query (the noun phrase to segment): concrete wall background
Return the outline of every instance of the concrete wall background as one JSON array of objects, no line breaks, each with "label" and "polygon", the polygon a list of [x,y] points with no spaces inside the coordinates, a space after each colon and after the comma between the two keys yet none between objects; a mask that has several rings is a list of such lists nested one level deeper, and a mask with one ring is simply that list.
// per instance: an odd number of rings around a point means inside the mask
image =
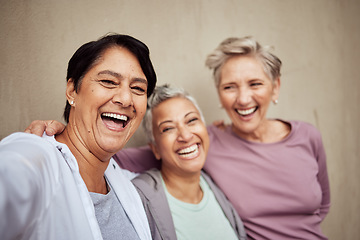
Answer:
[{"label": "concrete wall background", "polygon": [[[264,45],[272,45],[283,63],[282,87],[278,105],[270,108],[269,117],[303,120],[312,123],[321,130],[327,155],[332,197],[332,206],[329,214],[322,226],[325,233],[331,239],[360,239],[360,173],[360,138],[360,110],[359,106],[360,74],[360,0],[305,0],[301,1],[281,0],[197,0],[141,1],[109,0],[99,1],[91,0],[69,1],[16,0],[12,1],[2,1],[0,8],[0,139],[15,131],[22,131],[34,119],[53,119],[62,120],[62,113],[65,102],[65,81],[67,62],[77,48],[84,43],[96,39],[109,32],[115,32],[129,34],[143,41],[149,46],[160,84],[169,83],[183,87],[197,98],[209,124],[216,119],[227,119],[224,111],[220,109],[210,71],[203,66],[206,57],[225,37],[252,35]],[[127,146],[136,146],[144,144],[141,129]]]}]

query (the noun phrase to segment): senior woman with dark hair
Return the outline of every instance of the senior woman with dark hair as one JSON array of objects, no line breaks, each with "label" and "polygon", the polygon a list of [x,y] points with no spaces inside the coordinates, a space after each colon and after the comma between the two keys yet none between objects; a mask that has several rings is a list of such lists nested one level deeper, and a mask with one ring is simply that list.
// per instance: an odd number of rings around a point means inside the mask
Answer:
[{"label": "senior woman with dark hair", "polygon": [[0,214],[0,239],[150,239],[151,235],[140,197],[130,180],[134,175],[120,168],[111,157],[124,146],[140,124],[146,110],[147,96],[151,94],[156,84],[156,75],[150,60],[147,46],[135,38],[125,35],[112,34],[85,44],[78,49],[69,61],[67,77],[66,97],[67,101],[64,114],[67,124],[64,131],[54,137],[45,136],[41,137],[24,133],[15,133],[2,140],[0,144]]},{"label": "senior woman with dark hair", "polygon": [[[242,38],[229,38],[223,41],[207,58],[206,65],[214,71],[215,83],[221,103],[231,120],[231,124],[221,129],[211,125],[207,128],[210,139],[210,147],[204,168],[232,203],[243,221],[249,239],[327,239],[321,231],[320,225],[329,211],[330,205],[330,191],[326,163],[326,157],[320,133],[315,127],[305,122],[266,118],[267,111],[270,104],[278,102],[280,86],[280,77],[281,61],[266,48],[250,37]],[[151,161],[152,155],[150,149],[141,148],[137,149],[125,149],[117,153],[114,159],[123,167],[132,171],[142,171],[156,165],[156,161]],[[40,130],[44,129],[44,124],[34,124],[39,126]],[[59,128],[52,124],[50,128]]]},{"label": "senior woman with dark hair", "polygon": [[147,215],[153,239],[157,240],[164,239],[246,239],[246,235],[242,223],[235,210],[225,196],[206,174],[201,170],[205,162],[209,146],[209,139],[202,114],[194,98],[183,90],[165,85],[156,88],[153,94],[148,101],[148,109],[144,118],[143,125],[151,148],[155,156],[161,163],[161,170],[153,169],[145,172],[132,181],[137,188],[142,199]]}]

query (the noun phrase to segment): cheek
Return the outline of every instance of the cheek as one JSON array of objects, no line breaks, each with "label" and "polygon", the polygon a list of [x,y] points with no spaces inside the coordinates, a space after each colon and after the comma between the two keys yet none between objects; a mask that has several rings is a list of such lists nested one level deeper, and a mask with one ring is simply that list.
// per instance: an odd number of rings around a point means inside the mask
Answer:
[{"label": "cheek", "polygon": [[140,98],[142,99],[137,99],[134,106],[136,110],[138,115],[142,118],[143,118],[146,112],[147,104],[147,98]]},{"label": "cheek", "polygon": [[273,96],[273,92],[272,89],[268,89],[268,90],[262,92],[257,95],[257,98],[263,102],[263,103],[267,104],[271,101]]},{"label": "cheek", "polygon": [[236,100],[236,98],[232,95],[234,94],[226,93],[223,92],[219,94],[220,100],[220,101],[222,104],[224,108],[228,108],[231,107]]},{"label": "cheek", "polygon": [[203,141],[205,145],[205,148],[208,149],[210,144],[210,142],[208,134],[206,128],[205,130],[202,134]]},{"label": "cheek", "polygon": [[158,154],[159,154],[161,158],[163,158],[168,155],[172,151],[171,144],[171,140],[167,138],[162,137],[161,139],[156,142],[157,146],[158,146],[157,151],[158,149]]}]

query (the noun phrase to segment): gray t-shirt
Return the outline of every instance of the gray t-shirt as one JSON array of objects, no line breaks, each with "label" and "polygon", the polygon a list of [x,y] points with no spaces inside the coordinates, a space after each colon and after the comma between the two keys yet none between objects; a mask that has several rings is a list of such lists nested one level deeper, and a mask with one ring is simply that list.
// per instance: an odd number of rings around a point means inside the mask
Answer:
[{"label": "gray t-shirt", "polygon": [[136,240],[140,240],[138,235],[135,230],[129,218],[125,212],[121,203],[116,196],[116,195],[109,185],[109,191],[106,195],[90,192],[91,197],[94,205],[95,210],[95,214],[104,240],[123,239]]}]

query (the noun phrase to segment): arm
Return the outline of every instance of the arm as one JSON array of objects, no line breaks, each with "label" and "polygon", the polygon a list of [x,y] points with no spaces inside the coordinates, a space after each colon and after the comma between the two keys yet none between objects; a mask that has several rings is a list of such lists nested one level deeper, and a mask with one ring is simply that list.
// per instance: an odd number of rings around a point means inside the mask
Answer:
[{"label": "arm", "polygon": [[319,184],[320,184],[322,192],[322,198],[320,210],[320,215],[321,219],[324,219],[329,211],[330,207],[330,190],[326,161],[326,155],[323,144],[322,142],[320,132],[319,134],[317,150],[317,156],[316,156],[319,168],[318,176],[317,176]]},{"label": "arm", "polygon": [[227,126],[224,121],[225,120],[217,120],[213,121],[212,125],[213,125],[219,129],[221,130],[225,130]]},{"label": "arm", "polygon": [[[131,148],[123,149],[113,156],[114,160],[118,163],[121,168],[126,169],[133,172],[143,172],[152,168],[160,168],[160,161],[157,161],[151,150],[149,146],[145,146],[137,148]],[[57,121],[53,120],[48,120],[44,121],[40,120],[34,120],[25,130],[26,133],[31,133],[40,136],[46,131],[46,134],[50,136],[61,133],[64,129],[65,125]]]},{"label": "arm", "polygon": [[141,146],[143,147],[133,148],[126,148],[121,150],[113,156],[114,160],[118,163],[121,168],[126,169],[130,171],[139,173],[143,172],[152,168],[156,168],[160,169],[161,162],[156,159],[149,146]]},{"label": "arm", "polygon": [[44,204],[41,200],[42,193],[41,192],[41,184],[36,169],[29,160],[24,157],[24,155],[16,153],[16,147],[12,151],[6,150],[0,147],[0,211],[1,215],[0,222],[0,235],[2,239],[10,239],[21,238],[25,232],[29,233],[30,229],[37,221],[40,213],[42,204]]}]

